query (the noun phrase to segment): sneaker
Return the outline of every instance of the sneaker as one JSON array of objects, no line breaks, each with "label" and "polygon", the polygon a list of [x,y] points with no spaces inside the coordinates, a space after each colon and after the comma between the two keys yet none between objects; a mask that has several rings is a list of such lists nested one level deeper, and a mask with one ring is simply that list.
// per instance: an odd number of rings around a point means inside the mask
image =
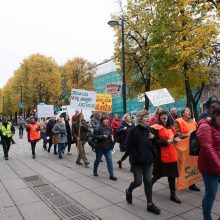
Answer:
[{"label": "sneaker", "polygon": [[118,163],[120,169],[122,169],[122,163],[120,159],[117,163]]},{"label": "sneaker", "polygon": [[199,192],[201,190],[194,184],[189,187],[190,190]]},{"label": "sneaker", "polygon": [[132,204],[132,193],[127,190],[129,189],[126,189],[126,202],[127,200],[128,204]]},{"label": "sneaker", "polygon": [[158,215],[162,212],[161,211],[156,205],[152,203],[152,204],[147,206],[147,211],[151,212]]},{"label": "sneaker", "polygon": [[117,181],[117,178],[114,176],[110,176],[110,180]]},{"label": "sneaker", "polygon": [[81,165],[83,165],[83,163],[79,161],[76,161],[76,164]]}]

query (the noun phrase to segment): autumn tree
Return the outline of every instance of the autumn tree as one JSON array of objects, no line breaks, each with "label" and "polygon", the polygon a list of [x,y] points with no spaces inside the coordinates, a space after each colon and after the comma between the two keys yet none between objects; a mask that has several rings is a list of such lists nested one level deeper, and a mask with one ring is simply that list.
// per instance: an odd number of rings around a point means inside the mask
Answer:
[{"label": "autumn tree", "polygon": [[62,100],[63,98],[65,104],[68,104],[69,102],[70,93],[72,88],[79,89],[93,90],[93,83],[95,71],[95,65],[89,62],[85,59],[80,57],[76,57],[76,58],[70,60],[66,62],[62,68],[61,73],[62,83]]}]

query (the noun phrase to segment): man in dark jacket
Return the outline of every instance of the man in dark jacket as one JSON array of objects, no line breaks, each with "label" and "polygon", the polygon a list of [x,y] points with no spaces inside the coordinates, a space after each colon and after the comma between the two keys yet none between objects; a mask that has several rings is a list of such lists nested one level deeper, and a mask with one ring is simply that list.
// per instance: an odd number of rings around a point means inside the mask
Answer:
[{"label": "man in dark jacket", "polygon": [[94,163],[94,168],[93,172],[94,176],[98,176],[97,170],[102,156],[104,153],[105,159],[106,157],[108,171],[110,175],[110,179],[114,181],[118,180],[117,179],[114,175],[112,159],[112,150],[113,146],[112,133],[111,128],[109,128],[109,121],[107,117],[105,117],[101,119],[101,125],[97,128],[95,129],[94,133],[94,137],[97,141],[97,147],[95,151],[96,151],[96,159]]},{"label": "man in dark jacket", "polygon": [[3,117],[2,119],[2,123],[0,127],[0,131],[1,141],[3,146],[4,156],[5,160],[8,160],[8,153],[10,148],[12,137],[15,132],[15,130],[11,122],[8,122],[8,121],[7,117]]},{"label": "man in dark jacket", "polygon": [[[48,138],[49,136],[49,141],[48,154],[50,151],[52,144],[53,146],[52,139],[52,138],[54,134],[52,131],[52,130],[54,126],[56,121],[56,117],[55,116],[50,119],[49,120],[46,126],[46,134]],[[54,152],[55,156],[57,154],[57,150],[55,149],[57,149],[57,145],[54,145]]]}]

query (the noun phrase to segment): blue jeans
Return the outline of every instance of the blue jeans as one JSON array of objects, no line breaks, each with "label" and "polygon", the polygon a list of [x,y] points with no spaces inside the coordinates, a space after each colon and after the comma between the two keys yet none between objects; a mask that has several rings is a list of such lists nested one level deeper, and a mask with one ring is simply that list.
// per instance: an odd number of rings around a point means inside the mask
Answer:
[{"label": "blue jeans", "polygon": [[63,155],[61,154],[64,153],[66,147],[66,143],[58,143],[58,156],[59,156]]},{"label": "blue jeans", "polygon": [[108,171],[110,175],[110,176],[114,176],[113,168],[112,157],[112,150],[110,149],[106,150],[97,150],[96,153],[96,159],[94,163],[94,171],[97,171],[99,164],[103,154],[104,154],[104,155],[106,159]]},{"label": "blue jeans", "polygon": [[220,176],[219,175],[215,175],[205,172],[202,173],[205,186],[205,195],[202,202],[203,212],[203,214],[204,220],[212,220],[211,214],[211,210],[217,193],[219,180],[220,180]]}]

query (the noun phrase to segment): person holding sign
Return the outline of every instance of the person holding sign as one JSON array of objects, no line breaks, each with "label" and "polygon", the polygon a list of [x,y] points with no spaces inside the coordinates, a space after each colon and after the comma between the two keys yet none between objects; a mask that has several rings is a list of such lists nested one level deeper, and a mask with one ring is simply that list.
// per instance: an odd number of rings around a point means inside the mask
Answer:
[{"label": "person holding sign", "polygon": [[158,148],[157,154],[154,161],[153,171],[153,175],[152,184],[153,184],[160,178],[165,176],[168,177],[169,186],[170,190],[170,200],[180,204],[181,202],[177,197],[175,191],[175,178],[179,176],[177,161],[178,160],[177,155],[176,149],[174,143],[174,137],[176,136],[176,132],[173,128],[169,119],[168,114],[166,111],[162,111],[159,115],[158,120],[158,124],[152,125],[151,127],[157,130],[158,134],[158,139],[159,139],[157,144]]},{"label": "person holding sign", "polygon": [[72,128],[72,135],[75,140],[76,140],[76,144],[78,149],[78,156],[75,164],[82,165],[81,158],[83,161],[85,166],[86,166],[87,168],[90,163],[86,157],[84,146],[87,139],[87,134],[89,130],[89,128],[85,120],[84,121],[84,117],[83,113],[79,113],[78,115],[75,123],[73,123]]},{"label": "person holding sign", "polygon": [[[188,138],[187,145],[188,145],[187,149],[189,149],[189,137],[191,132],[197,129],[197,123],[193,120],[191,118],[191,112],[189,108],[187,107],[186,107],[182,109],[181,114],[181,118],[176,119],[174,125],[174,129],[176,130],[178,138],[184,139]],[[189,185],[189,189],[193,191],[200,191],[200,189],[194,184],[190,186]],[[188,157],[188,160],[194,160],[198,158],[192,157]],[[185,160],[184,162],[181,163],[185,163]],[[188,152],[188,154],[187,157],[189,154]]]}]

